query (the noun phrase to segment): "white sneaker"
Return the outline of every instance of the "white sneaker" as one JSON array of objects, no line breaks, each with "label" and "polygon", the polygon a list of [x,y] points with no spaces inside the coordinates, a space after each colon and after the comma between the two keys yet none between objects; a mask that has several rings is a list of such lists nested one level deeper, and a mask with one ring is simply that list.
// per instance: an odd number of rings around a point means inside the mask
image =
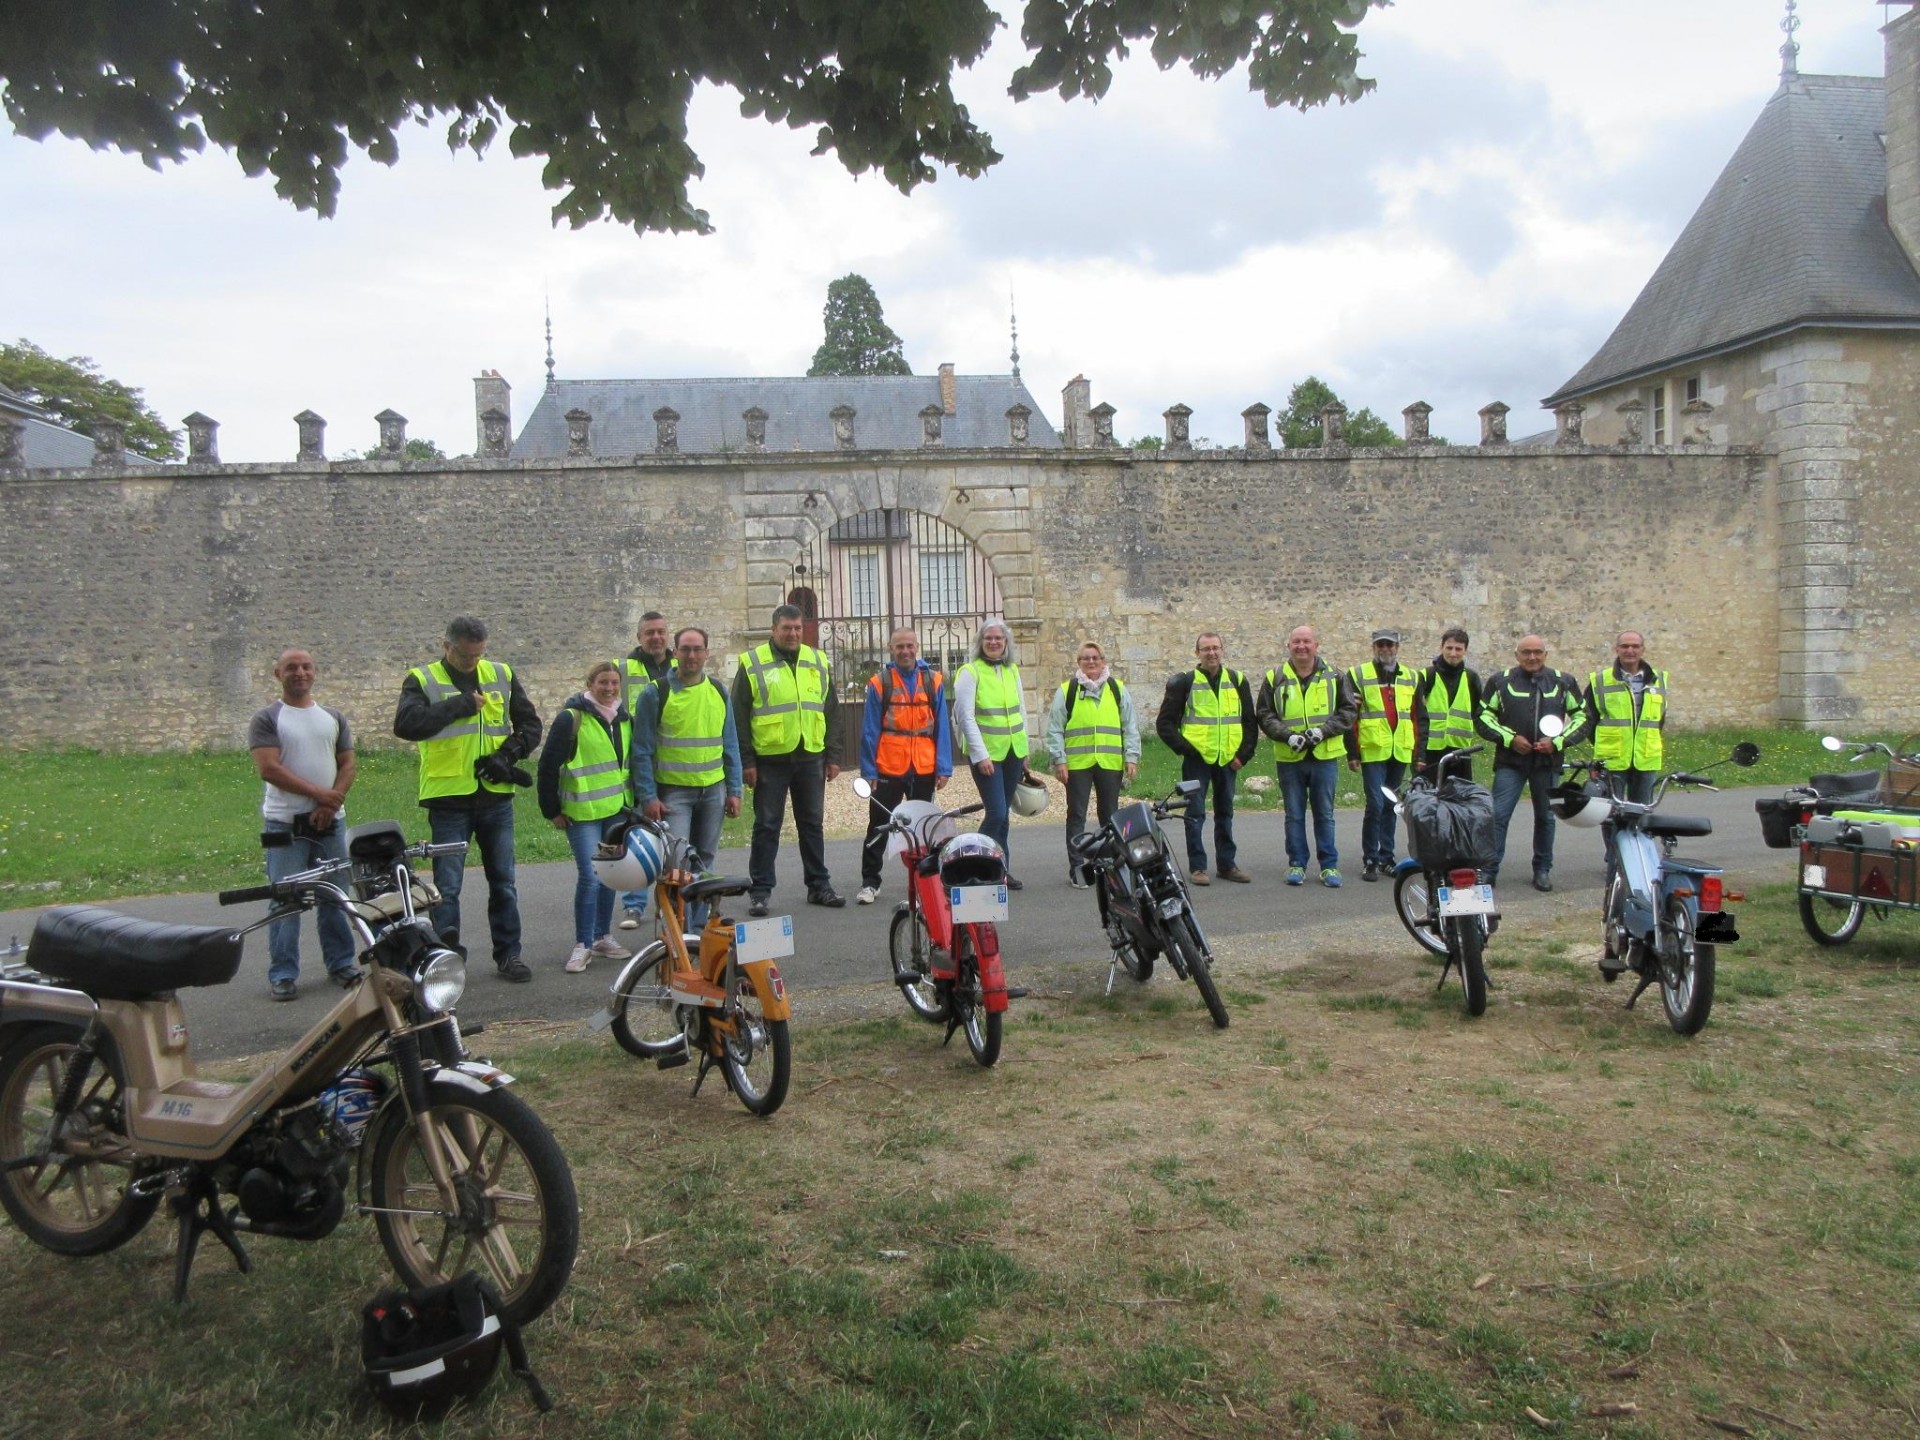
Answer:
[{"label": "white sneaker", "polygon": [[631,908],[626,908],[623,913],[623,917],[619,923],[619,928],[626,929],[638,929],[642,923],[643,911]]},{"label": "white sneaker", "polygon": [[576,943],[564,965],[565,973],[580,973],[587,969],[593,957],[593,950],[585,943]]},{"label": "white sneaker", "polygon": [[603,935],[590,947],[592,955],[617,960],[624,960],[630,957],[630,952],[623,948],[608,935]]},{"label": "white sneaker", "polygon": [[876,902],[880,887],[872,886],[863,886],[857,893],[855,899],[858,905],[870,905]]}]

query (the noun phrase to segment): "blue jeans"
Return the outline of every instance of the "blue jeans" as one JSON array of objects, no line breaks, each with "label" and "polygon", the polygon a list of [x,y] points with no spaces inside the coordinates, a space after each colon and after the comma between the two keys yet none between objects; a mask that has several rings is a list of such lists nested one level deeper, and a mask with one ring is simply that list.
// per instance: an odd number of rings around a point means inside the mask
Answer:
[{"label": "blue jeans", "polygon": [[[1651,804],[1660,772],[1631,768],[1619,771],[1609,771],[1607,777],[1611,793],[1617,798],[1640,804]],[[1613,838],[1616,828],[1611,821],[1603,823],[1601,827],[1606,884],[1610,888],[1615,868]]]},{"label": "blue jeans", "polygon": [[978,765],[969,765],[984,808],[979,830],[1000,844],[1011,866],[1009,831],[1011,802],[1019,782],[1026,775],[1026,759],[1010,755],[1004,760],[995,762],[993,775],[984,775]]},{"label": "blue jeans", "polygon": [[[725,815],[726,786],[723,780],[707,786],[661,785],[657,796],[667,806],[666,826],[670,833],[688,842],[695,853],[699,870],[703,873],[712,872]],[[704,900],[688,906],[686,918],[689,928],[697,932],[704,926],[709,907]]]},{"label": "blue jeans", "polygon": [[[337,820],[326,835],[291,840],[287,846],[265,849],[267,880],[273,883],[325,861],[346,859],[345,824]],[[354,972],[354,935],[344,913],[338,905],[322,903],[313,911],[322,955],[328,973]],[[269,928],[269,982],[295,981],[299,968],[300,916],[275,921]],[[271,833],[292,835],[292,824],[287,821],[266,819],[262,830]]]},{"label": "blue jeans", "polygon": [[1496,851],[1488,882],[1494,881],[1504,860],[1509,826],[1523,790],[1530,788],[1534,815],[1532,869],[1534,876],[1548,875],[1552,869],[1555,819],[1550,807],[1551,790],[1556,783],[1558,767],[1523,769],[1496,766],[1493,772],[1492,792],[1496,824]]},{"label": "blue jeans", "polygon": [[[434,844],[468,840],[478,844],[488,888],[488,918],[495,964],[500,964],[521,954],[521,928],[515,879],[514,807],[510,797],[477,809],[427,807]],[[460,937],[460,897],[465,871],[465,855],[451,854],[434,858],[434,882],[442,898],[432,909],[431,920],[436,931],[466,952]]]},{"label": "blue jeans", "polygon": [[771,894],[777,880],[775,864],[788,802],[791,797],[806,890],[809,895],[830,893],[833,887],[826,861],[823,830],[825,773],[825,755],[793,753],[777,757],[758,756],[754,796],[755,814],[749,858],[750,895],[763,899]]},{"label": "blue jeans", "polygon": [[1396,816],[1393,804],[1382,791],[1390,788],[1397,792],[1402,789],[1409,763],[1389,758],[1374,762],[1362,762],[1361,769],[1365,799],[1365,810],[1362,833],[1362,862],[1390,871],[1394,863]]},{"label": "blue jeans", "polygon": [[1313,847],[1321,869],[1338,869],[1338,854],[1335,839],[1335,795],[1340,761],[1336,758],[1308,759],[1276,764],[1285,807],[1285,838],[1290,867],[1305,868],[1310,864],[1305,816],[1310,802],[1314,821]]},{"label": "blue jeans", "polygon": [[592,867],[594,852],[601,840],[610,817],[597,819],[569,821],[565,833],[576,864],[577,871],[573,903],[574,931],[576,943],[590,945],[610,932],[615,894],[601,883]]},{"label": "blue jeans", "polygon": [[1188,867],[1191,872],[1207,869],[1207,857],[1203,841],[1209,789],[1212,793],[1215,811],[1214,842],[1218,869],[1224,871],[1236,867],[1237,849],[1233,833],[1234,795],[1238,772],[1226,765],[1212,765],[1196,756],[1182,756],[1182,780],[1201,780],[1204,786],[1191,797],[1184,819]]}]

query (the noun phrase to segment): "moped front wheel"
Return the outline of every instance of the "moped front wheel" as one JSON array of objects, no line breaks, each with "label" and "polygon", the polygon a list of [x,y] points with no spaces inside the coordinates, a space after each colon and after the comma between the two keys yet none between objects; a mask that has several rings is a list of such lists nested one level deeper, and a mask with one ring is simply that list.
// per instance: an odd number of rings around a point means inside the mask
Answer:
[{"label": "moped front wheel", "polygon": [[1488,979],[1484,964],[1485,931],[1483,922],[1476,916],[1467,916],[1441,922],[1450,930],[1457,952],[1454,958],[1461,975],[1467,1013],[1475,1018],[1484,1014],[1488,1000]]},{"label": "moped front wheel", "polygon": [[[103,1035],[72,1108],[44,1162],[0,1171],[0,1204],[24,1234],[50,1252],[76,1257],[105,1253],[125,1243],[141,1230],[153,1214],[160,1197],[134,1191],[135,1163],[124,1143],[124,1069],[110,1039]],[[68,1025],[42,1024],[23,1030],[0,1058],[0,1162],[14,1162],[40,1153],[53,1123],[55,1101],[67,1083],[82,1031]]]},{"label": "moped front wheel", "polygon": [[978,968],[965,928],[956,926],[957,973],[951,989],[953,1015],[963,1032],[972,1058],[983,1067],[991,1067],[998,1060],[1002,1044],[1003,1014],[986,1010]]},{"label": "moped front wheel", "polygon": [[[617,980],[610,1002],[612,1034],[623,1049],[643,1060],[685,1050],[686,1046],[683,1018],[668,989],[664,971],[668,953],[665,943],[657,940],[643,950]],[[690,954],[698,955],[699,936],[689,934],[683,937]]]},{"label": "moped front wheel", "polygon": [[759,995],[748,978],[740,976],[736,997],[727,1014],[733,1028],[721,1035],[721,1064],[731,1090],[750,1113],[764,1118],[778,1110],[786,1097],[790,1082],[791,1060],[789,1025],[786,1020],[769,1020],[763,1014]]},{"label": "moped front wheel", "polygon": [[1802,894],[1799,898],[1799,913],[1805,932],[1817,943],[1824,946],[1838,946],[1847,943],[1858,933],[1864,919],[1865,907],[1860,901],[1847,901],[1825,896]]},{"label": "moped front wheel", "polygon": [[[575,1262],[579,1230],[578,1202],[570,1169],[551,1133],[527,1104],[506,1090],[475,1091],[444,1079],[427,1084],[426,1141],[421,1127],[399,1103],[390,1108],[374,1140],[370,1171],[371,1206],[382,1245],[397,1273],[410,1287],[436,1286],[475,1269],[492,1282],[502,1297],[505,1313],[523,1326],[546,1310],[563,1290]],[[451,1180],[452,1206],[437,1181],[424,1144],[432,1144]]]},{"label": "moped front wheel", "polygon": [[895,980],[907,1005],[918,1017],[929,1022],[945,1021],[948,1014],[947,1000],[930,972],[932,944],[923,914],[917,909],[901,909],[894,914],[889,933],[889,952]]},{"label": "moped front wheel", "polygon": [[1682,1035],[1694,1035],[1706,1025],[1713,1001],[1715,977],[1715,945],[1697,942],[1694,917],[1680,896],[1668,900],[1667,917],[1671,934],[1672,960],[1661,962],[1661,987],[1664,1006],[1671,1029]]},{"label": "moped front wheel", "polygon": [[1393,891],[1395,909],[1403,925],[1415,941],[1430,954],[1441,957],[1447,955],[1447,943],[1440,933],[1432,902],[1431,890],[1426,873],[1415,867],[1406,869],[1396,876]]},{"label": "moped front wheel", "polygon": [[1180,963],[1196,986],[1215,1026],[1224,1030],[1229,1024],[1229,1016],[1210,971],[1210,965],[1197,937],[1184,916],[1177,916],[1168,922],[1169,945],[1177,952]]}]

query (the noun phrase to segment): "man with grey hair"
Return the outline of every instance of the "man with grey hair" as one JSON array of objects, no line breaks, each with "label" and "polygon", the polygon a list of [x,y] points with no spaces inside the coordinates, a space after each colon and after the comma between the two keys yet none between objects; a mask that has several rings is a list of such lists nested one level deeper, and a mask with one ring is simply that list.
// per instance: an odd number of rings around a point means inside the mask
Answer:
[{"label": "man with grey hair", "polygon": [[[488,887],[488,916],[494,962],[504,980],[522,984],[533,977],[521,957],[521,927],[515,877],[513,787],[531,785],[532,777],[518,764],[539,745],[543,724],[510,665],[486,659],[488,632],[485,623],[472,616],[456,616],[447,626],[442,659],[410,670],[404,679],[393,722],[393,734],[418,745],[420,805],[428,811],[433,843],[478,842]],[[434,857],[434,882],[442,897],[432,910],[432,924],[447,943],[466,954],[460,939],[460,903],[466,856],[453,854]]]},{"label": "man with grey hair", "polygon": [[1213,795],[1215,858],[1221,879],[1246,884],[1251,878],[1236,865],[1237,851],[1233,830],[1234,792],[1238,773],[1256,752],[1260,732],[1254,721],[1254,703],[1246,675],[1224,666],[1224,640],[1217,631],[1200,632],[1195,643],[1196,667],[1168,678],[1156,722],[1156,734],[1182,762],[1182,780],[1200,780],[1203,786],[1191,799],[1184,820],[1189,876],[1195,884],[1210,884],[1204,838],[1208,791]]},{"label": "man with grey hair", "polygon": [[[972,659],[955,674],[952,701],[954,718],[984,809],[979,831],[1000,843],[1012,864],[1009,837],[1010,811],[1017,789],[1028,774],[1029,736],[1020,672],[1011,632],[1005,621],[991,618],[980,626]],[[1024,884],[1009,872],[1008,889],[1021,890]]]},{"label": "man with grey hair", "polygon": [[840,908],[846,900],[834,891],[825,856],[824,825],[825,784],[838,776],[839,711],[827,657],[804,642],[804,615],[796,605],[782,604],[772,611],[770,639],[743,656],[733,682],[732,701],[745,785],[753,790],[755,813],[749,860],[749,916],[765,917],[776,880],[775,862],[789,797],[792,801],[808,904]]}]

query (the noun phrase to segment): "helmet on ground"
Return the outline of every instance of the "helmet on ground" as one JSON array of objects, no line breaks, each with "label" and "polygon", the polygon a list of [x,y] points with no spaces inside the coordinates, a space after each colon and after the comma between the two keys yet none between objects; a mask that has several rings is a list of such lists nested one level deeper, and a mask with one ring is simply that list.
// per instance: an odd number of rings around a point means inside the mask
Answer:
[{"label": "helmet on ground", "polygon": [[438,1417],[460,1401],[473,1399],[484,1390],[495,1372],[503,1340],[498,1298],[472,1271],[452,1282],[419,1290],[384,1289],[364,1307],[362,1321],[362,1359],[368,1383],[376,1399],[393,1413],[409,1420]]},{"label": "helmet on ground", "polygon": [[1044,784],[1028,773],[1016,786],[1011,801],[1011,806],[1014,812],[1024,817],[1037,816],[1045,810],[1049,801],[1049,792]]},{"label": "helmet on ground", "polygon": [[628,825],[623,840],[598,847],[591,865],[601,884],[617,892],[644,890],[653,884],[665,867],[665,851],[660,839],[645,824]]},{"label": "helmet on ground", "polygon": [[940,872],[943,882],[948,885],[970,885],[999,884],[1005,877],[1005,857],[1001,846],[988,836],[973,832],[957,836],[940,851]]},{"label": "helmet on ground", "polygon": [[1597,828],[1610,817],[1614,803],[1605,790],[1569,782],[1556,787],[1552,793],[1550,807],[1560,819],[1577,828]]}]

